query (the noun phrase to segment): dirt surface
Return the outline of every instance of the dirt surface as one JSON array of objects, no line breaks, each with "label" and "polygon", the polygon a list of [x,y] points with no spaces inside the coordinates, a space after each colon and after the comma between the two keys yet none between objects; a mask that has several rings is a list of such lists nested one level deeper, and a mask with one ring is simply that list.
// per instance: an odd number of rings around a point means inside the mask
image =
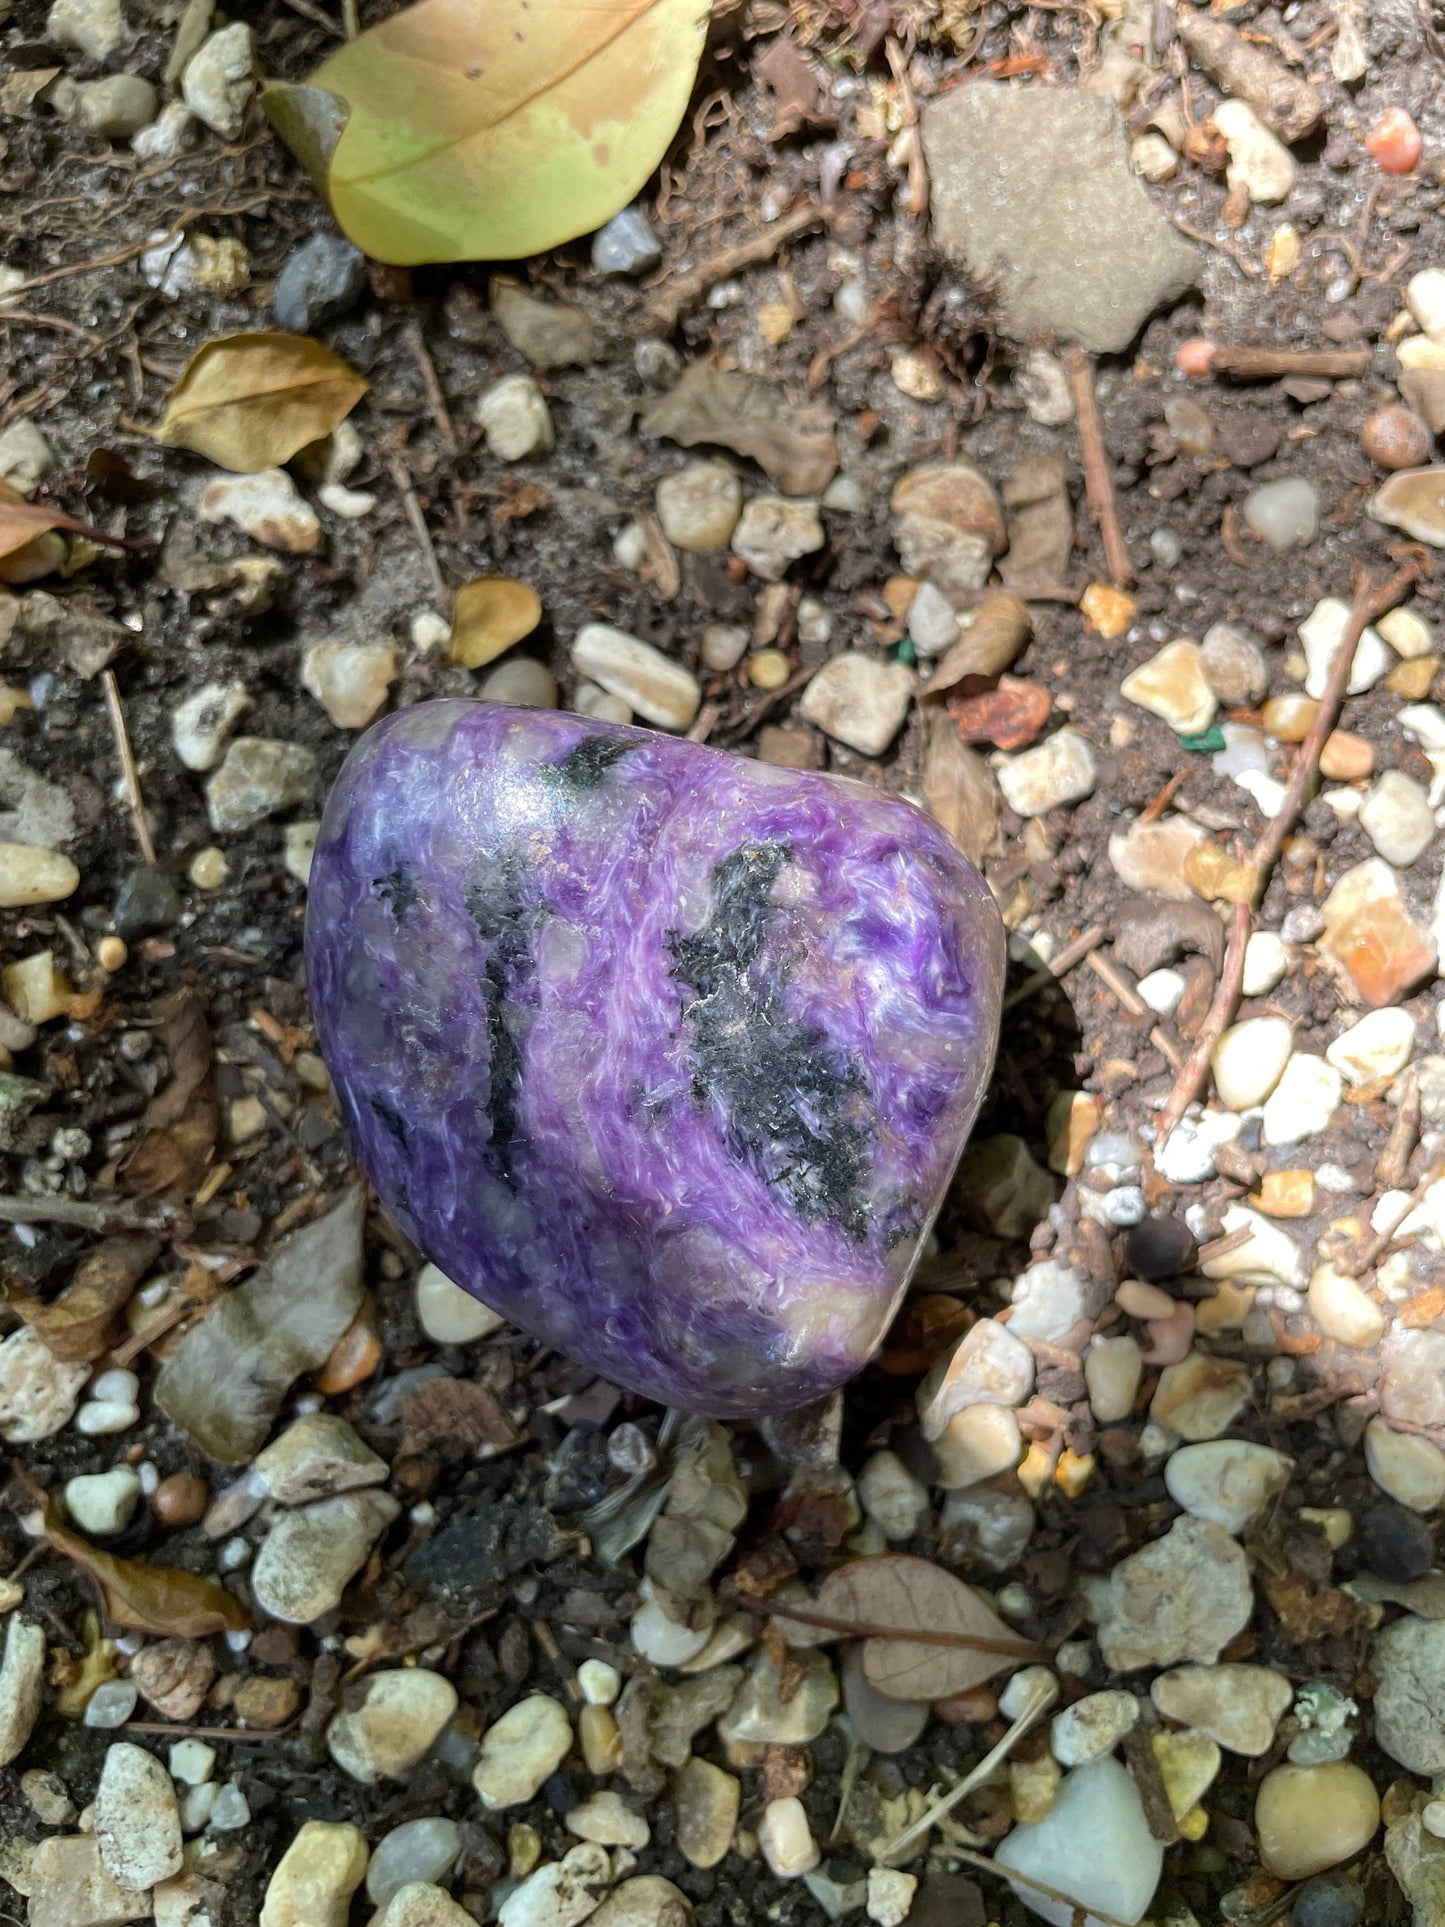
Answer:
[{"label": "dirt surface", "polygon": [[[1388,1083],[1353,1091],[1304,1144],[1259,1149],[1257,1130],[1220,1174],[1172,1187],[1152,1166],[1153,1121],[1210,1009],[1219,958],[1158,953],[1187,977],[1178,1012],[1160,1020],[1110,946],[1173,912],[1127,888],[1109,861],[1109,839],[1145,809],[1191,816],[1223,849],[1241,849],[1261,831],[1253,799],[1174,729],[1120,695],[1120,679],[1172,638],[1234,622],[1266,648],[1271,695],[1296,689],[1298,624],[1355,570],[1383,579],[1403,553],[1401,535],[1366,512],[1383,474],[1360,443],[1366,419],[1396,397],[1395,323],[1415,271],[1445,261],[1445,69],[1427,5],[1373,9],[1364,19],[1366,71],[1345,86],[1328,66],[1340,13],[1326,4],[1238,8],[1225,17],[1317,81],[1322,127],[1294,147],[1298,180],[1282,203],[1228,224],[1227,182],[1190,160],[1149,193],[1200,242],[1199,290],[1093,369],[1116,511],[1137,579],[1122,633],[1105,636],[1075,606],[1109,576],[1074,425],[1029,413],[1025,348],[1000,333],[988,286],[971,286],[935,252],[896,143],[918,105],[981,78],[1042,89],[1096,77],[1112,8],[934,5],[927,0],[720,7],[693,112],[643,199],[663,251],[644,280],[600,276],[584,239],[515,270],[533,292],[587,315],[604,344],[588,365],[537,372],[556,430],[556,449],[509,466],[488,455],[474,404],[497,377],[528,370],[486,305],[489,269],[371,267],[368,289],[318,335],[372,384],[353,417],[370,511],[349,519],[325,509],[311,555],[274,555],[195,505],[214,470],[147,434],[189,356],[203,341],[270,324],[271,283],[297,245],[331,221],[253,102],[235,142],[201,129],[176,162],[140,162],[125,144],[85,135],[16,76],[61,68],[84,83],[108,69],[50,38],[39,0],[0,1],[0,428],[38,426],[55,454],[37,498],[135,545],[13,588],[62,603],[59,626],[41,634],[8,599],[0,678],[27,695],[0,744],[57,786],[76,817],[65,848],[81,875],[58,905],[5,911],[0,961],[50,949],[75,1001],[15,1051],[13,1069],[45,1088],[6,1141],[0,1201],[19,1205],[2,1253],[12,1288],[53,1299],[114,1220],[111,1201],[129,1195],[163,1225],[148,1277],[190,1282],[181,1318],[116,1361],[140,1375],[139,1419],[118,1434],[17,1442],[14,1459],[46,1490],[122,1462],[205,1479],[213,1495],[239,1471],[211,1462],[152,1402],[160,1360],[216,1291],[244,1278],[282,1234],[317,1217],[355,1172],[331,1095],[316,1088],[300,940],[306,889],[282,855],[288,819],[312,819],[355,734],[338,727],[300,682],[309,643],[383,641],[396,645],[389,706],[477,692],[483,678],[422,647],[412,623],[484,573],[514,574],[535,585],[543,625],[517,649],[550,667],[568,704],[578,683],[568,646],[586,621],[608,621],[695,669],[709,741],[756,755],[772,728],[796,733],[769,751],[917,797],[924,779],[927,717],[918,702],[879,761],[799,717],[807,674],[844,650],[913,661],[892,583],[891,488],[907,469],[957,455],[999,486],[1030,454],[1064,462],[1075,533],[1061,596],[1031,602],[1033,637],[1012,668],[1094,745],[1093,793],[1026,821],[1003,806],[983,861],[1013,937],[1010,991],[1096,925],[1114,983],[1079,964],[1006,1014],[997,1075],[975,1138],[1014,1134],[1047,1166],[1049,1104],[1061,1090],[1099,1099],[1099,1128],[1128,1135],[1153,1213],[1190,1221],[1200,1245],[1269,1170],[1343,1173],[1286,1224],[1309,1269],[1349,1238],[1364,1240],[1403,1100]],[[554,1692],[575,1712],[576,1665],[592,1656],[649,1680],[632,1644],[642,1545],[607,1559],[584,1513],[623,1484],[625,1422],[655,1442],[662,1416],[510,1329],[480,1345],[438,1347],[414,1308],[419,1258],[377,1212],[367,1227],[367,1371],[324,1397],[386,1460],[401,1510],[337,1610],[302,1628],[257,1618],[250,1644],[212,1636],[218,1682],[190,1720],[243,1792],[252,1822],[195,1851],[247,1927],[278,1861],[307,1819],[353,1821],[372,1845],[413,1817],[453,1817],[463,1829],[452,1891],[478,1921],[529,1871],[525,1824],[545,1862],[577,1844],[562,1821],[595,1782],[575,1752],[527,1806],[487,1813],[469,1784],[478,1740],[526,1692]],[[883,1361],[846,1391],[838,1459],[849,1475],[881,1447],[932,1486],[930,1525],[905,1548],[1007,1592],[1008,1618],[1048,1651],[1090,1638],[1079,1590],[1160,1532],[1178,1513],[1146,1432],[1155,1364],[1123,1423],[1091,1415],[1079,1360],[1089,1335],[1037,1349],[1038,1391],[1024,1418],[1036,1524],[1005,1570],[979,1558],[966,1532],[940,1526],[936,1463],[916,1421],[914,1394],[968,1320],[1006,1305],[1030,1259],[1062,1256],[1089,1278],[1099,1331],[1137,1331],[1112,1300],[1128,1230],[1081,1212],[1088,1173],[1055,1176],[1054,1207],[1023,1228],[1000,1229],[964,1174]],[[1295,1462],[1267,1536],[1254,1544],[1255,1616],[1225,1653],[1366,1704],[1380,1609],[1337,1589],[1364,1568],[1348,1544],[1334,1559],[1301,1507],[1351,1511],[1378,1504],[1360,1437],[1379,1406],[1380,1349],[1323,1340],[1302,1296],[1275,1297],[1272,1343],[1222,1330],[1207,1343],[1251,1371],[1251,1399],[1230,1434],[1275,1446]],[[632,1759],[619,1785],[649,1818],[636,1869],[672,1880],[705,1927],[829,1917],[815,1886],[776,1876],[757,1853],[767,1802],[800,1791],[829,1882],[866,1879],[869,1843],[917,1816],[908,1796],[953,1784],[1004,1732],[990,1692],[926,1724],[892,1757],[853,1745],[837,1723],[808,1745],[731,1752],[707,1729],[694,1749],[743,1779],[739,1843],[719,1867],[700,1869],[677,1852],[667,1774]],[[639,570],[613,554],[659,480],[692,458],[639,415],[705,356],[827,406],[854,506],[822,508],[827,544],[788,570],[780,596],[727,554],[654,553]],[[19,1784],[35,1768],[58,1774],[77,1810],[117,1736],[164,1749],[144,1702],[119,1736],[62,1714],[97,1620],[94,1588],[58,1553],[31,1541],[33,1498],[13,1483],[0,1518],[0,1559],[49,1642],[45,1703],[29,1745],[0,1774],[5,1851],[53,1832]],[[729,1609],[759,1609],[787,1580],[815,1583],[859,1526],[848,1478],[792,1474],[775,1438],[733,1427],[732,1449],[751,1502],[734,1551],[714,1576]],[[1319,905],[1340,875],[1375,855],[1359,818],[1313,802],[1273,871],[1256,916],[1293,937],[1288,975],[1236,1014],[1278,1013],[1320,1055],[1362,1003],[1315,952]],[[1202,1837],[1171,1842],[1151,1920],[1278,1920],[1288,1885],[1260,1868],[1253,1799],[1297,1731],[1288,1716],[1263,1756],[1225,1754]],[[208,821],[204,775],[186,770],[171,744],[175,706],[206,682],[244,685],[246,734],[306,745],[316,754],[313,799],[233,834]],[[461,1694],[450,1735],[403,1781],[362,1786],[329,1760],[322,1737],[345,1683],[418,1654]],[[159,866],[177,901],[128,935],[128,956],[106,968],[102,944],[141,856],[101,673],[82,673],[80,643],[97,616],[121,626],[110,661]],[[177,1072],[177,1008],[203,1011],[210,1117],[150,1184],[125,1174]],[[1189,381],[1175,355],[1193,337],[1275,350],[1365,348],[1369,372],[1342,380]],[[398,1379],[418,1366],[486,1386],[512,1436],[409,1445]],[[241,1523],[236,1565],[200,1527],[167,1528],[144,1501],[112,1553],[214,1575],[249,1602],[247,1562],[270,1516]],[[1025,1918],[1010,1889],[950,1858],[950,1838],[906,1864],[920,1876],[914,1927]],[[1197,124],[1219,99],[1156,5],[1148,24],[1149,81],[1124,111],[1131,135],[1171,103]],[[302,79],[336,41],[326,7],[239,6],[266,75]],[[140,257],[157,235],[239,243],[243,265],[229,294],[151,285]],[[1252,534],[1240,512],[1252,489],[1281,475],[1309,482],[1320,504],[1316,539],[1279,553]],[[1344,725],[1427,790],[1436,779],[1387,680],[1349,701]],[[747,665],[719,674],[701,663],[704,625],[740,622],[788,661],[782,690],[757,687]],[[162,79],[180,11],[166,0],[129,0],[133,35],[108,67]],[[1411,1329],[1438,1328],[1438,1244],[1380,1301]],[[1413,172],[1385,174],[1363,136],[1391,108],[1406,108],[1425,137]],[[1399,1816],[1427,1781],[1403,1770],[1370,1740],[1367,1705],[1351,1753]],[[294,1683],[279,1734],[239,1725],[237,1688],[256,1676]],[[1015,1815],[1006,1777],[969,1797],[957,1817],[988,1851]],[[1352,1864],[1373,1921],[1405,1919],[1379,1838]],[[734,268],[729,252],[814,201],[819,221],[770,254]],[[1409,1190],[1432,1171],[1442,1118],[1424,1110],[1392,1186]],[[1427,926],[1439,876],[1437,843],[1399,872],[1404,899]],[[1182,449],[1164,404],[1186,396],[1205,410],[1213,444]],[[1437,1044],[1432,976],[1405,998],[1423,1058]],[[712,262],[673,327],[650,317],[681,276]],[[1097,1651],[1064,1680],[1065,1698],[1115,1685]],[[1265,266],[1271,235],[1288,223],[1299,265],[1277,280]],[[785,42],[806,55],[811,99],[783,88]],[[1216,1288],[1194,1269],[1164,1287],[1188,1304]],[[1427,552],[1413,605],[1441,615]],[[203,850],[224,854],[224,881],[192,881]],[[1073,1489],[1055,1463],[1094,1456]],[[101,1670],[123,1676],[136,1635]]]}]

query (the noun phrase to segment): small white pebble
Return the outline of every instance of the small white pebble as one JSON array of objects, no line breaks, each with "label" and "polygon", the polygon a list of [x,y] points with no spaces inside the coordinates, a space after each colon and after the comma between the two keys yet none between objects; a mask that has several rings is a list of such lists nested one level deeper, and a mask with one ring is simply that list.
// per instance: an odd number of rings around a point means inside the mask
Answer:
[{"label": "small white pebble", "polygon": [[587,1704],[610,1706],[616,1701],[621,1687],[621,1677],[617,1670],[608,1663],[594,1659],[586,1659],[578,1668],[578,1685]]},{"label": "small white pebble", "polygon": [[155,1465],[149,1461],[143,1461],[137,1469],[142,1494],[147,1497],[151,1496],[158,1488],[160,1481],[160,1475]]},{"label": "small white pebble", "polygon": [[90,1397],[98,1401],[134,1404],[139,1399],[140,1381],[136,1374],[128,1370],[116,1368],[102,1373],[94,1380],[89,1389]]},{"label": "small white pebble", "polygon": [[253,1633],[249,1630],[230,1630],[224,1635],[227,1648],[234,1653],[244,1652],[249,1646],[253,1638]]},{"label": "small white pebble", "polygon": [[199,1739],[189,1738],[172,1743],[168,1755],[168,1766],[173,1779],[186,1786],[198,1786],[210,1780],[218,1756],[216,1749]]},{"label": "small white pebble", "polygon": [[98,1400],[86,1403],[79,1410],[74,1421],[75,1429],[86,1436],[103,1436],[121,1432],[139,1422],[140,1415],[138,1405],[118,1401]]},{"label": "small white pebble", "polygon": [[[212,1831],[232,1831],[247,1826],[251,1819],[251,1810],[242,1790],[234,1783],[227,1783],[220,1788],[211,1814],[210,1827]],[[228,1635],[228,1643],[236,1636]]]}]

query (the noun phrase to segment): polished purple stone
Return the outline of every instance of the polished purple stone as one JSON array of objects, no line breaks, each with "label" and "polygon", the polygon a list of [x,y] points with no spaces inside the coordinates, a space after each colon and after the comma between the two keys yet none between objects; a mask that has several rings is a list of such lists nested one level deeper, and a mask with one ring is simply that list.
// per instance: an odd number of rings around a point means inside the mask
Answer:
[{"label": "polished purple stone", "polygon": [[307,965],[321,1044],[365,1168],[394,1217],[444,1272],[524,1329],[621,1385],[679,1407],[725,1417],[784,1411],[826,1393],[859,1369],[887,1329],[983,1096],[995,1048],[1005,956],[1002,926],[984,881],[932,819],[908,803],[843,780],[767,765],[648,731],[473,701],[436,701],[389,715],[355,745],[331,794],[315,850],[306,929]]}]

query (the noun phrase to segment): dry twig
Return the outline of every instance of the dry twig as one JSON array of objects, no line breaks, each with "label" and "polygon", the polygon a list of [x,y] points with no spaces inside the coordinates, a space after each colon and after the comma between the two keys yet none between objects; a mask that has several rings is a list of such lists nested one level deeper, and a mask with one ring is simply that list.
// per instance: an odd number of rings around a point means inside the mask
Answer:
[{"label": "dry twig", "polygon": [[1084,468],[1088,504],[1101,535],[1110,577],[1115,586],[1124,586],[1135,578],[1119,520],[1110,469],[1095,395],[1090,362],[1084,351],[1076,346],[1067,350],[1066,363],[1076,414]]},{"label": "dry twig", "polygon": [[1246,946],[1253,927],[1253,913],[1248,903],[1234,906],[1224,963],[1214,1000],[1157,1121],[1157,1143],[1163,1143],[1203,1087],[1214,1048],[1232,1018],[1241,994]]},{"label": "dry twig", "polygon": [[659,287],[641,316],[644,328],[666,335],[675,327],[684,309],[718,282],[742,268],[770,259],[786,242],[822,218],[822,209],[809,201],[790,211],[745,241],[723,249]]},{"label": "dry twig", "polygon": [[423,513],[409,474],[401,457],[393,452],[388,458],[388,468],[401,499],[406,516],[423,556],[438,600],[443,603],[447,598],[447,588]]},{"label": "dry twig", "polygon": [[144,802],[117,683],[113,671],[106,669],[102,678],[108,711],[116,743],[127,800],[137,840],[145,864],[154,867],[156,863],[156,851],[145,813]]},{"label": "dry twig", "polygon": [[1036,971],[1021,985],[1004,999],[1002,1008],[1006,1012],[1033,995],[1046,984],[1057,981],[1078,964],[1104,941],[1107,935],[1107,925],[1095,924],[1062,950],[1042,968]]},{"label": "dry twig", "polygon": [[1216,343],[1212,349],[1209,371],[1214,375],[1223,375],[1242,381],[1294,376],[1333,379],[1359,378],[1369,372],[1372,359],[1370,350],[1317,350],[1263,349]]}]

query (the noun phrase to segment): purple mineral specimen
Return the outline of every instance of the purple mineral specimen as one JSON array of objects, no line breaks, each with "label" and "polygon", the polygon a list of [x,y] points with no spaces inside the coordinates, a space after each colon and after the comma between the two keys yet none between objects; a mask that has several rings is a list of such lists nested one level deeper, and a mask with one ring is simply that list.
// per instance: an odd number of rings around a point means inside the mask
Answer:
[{"label": "purple mineral specimen", "polygon": [[355,745],[328,802],[311,875],[305,946],[320,1041],[363,1163],[389,1210],[441,1269],[521,1327],[623,1386],[680,1407],[723,1417],[778,1413],[827,1393],[855,1372],[879,1342],[899,1301],[981,1101],[995,1048],[1005,956],[1002,926],[983,880],[932,820],[908,803],[838,779],[770,766],[635,728],[472,701],[436,701],[388,716]]}]

